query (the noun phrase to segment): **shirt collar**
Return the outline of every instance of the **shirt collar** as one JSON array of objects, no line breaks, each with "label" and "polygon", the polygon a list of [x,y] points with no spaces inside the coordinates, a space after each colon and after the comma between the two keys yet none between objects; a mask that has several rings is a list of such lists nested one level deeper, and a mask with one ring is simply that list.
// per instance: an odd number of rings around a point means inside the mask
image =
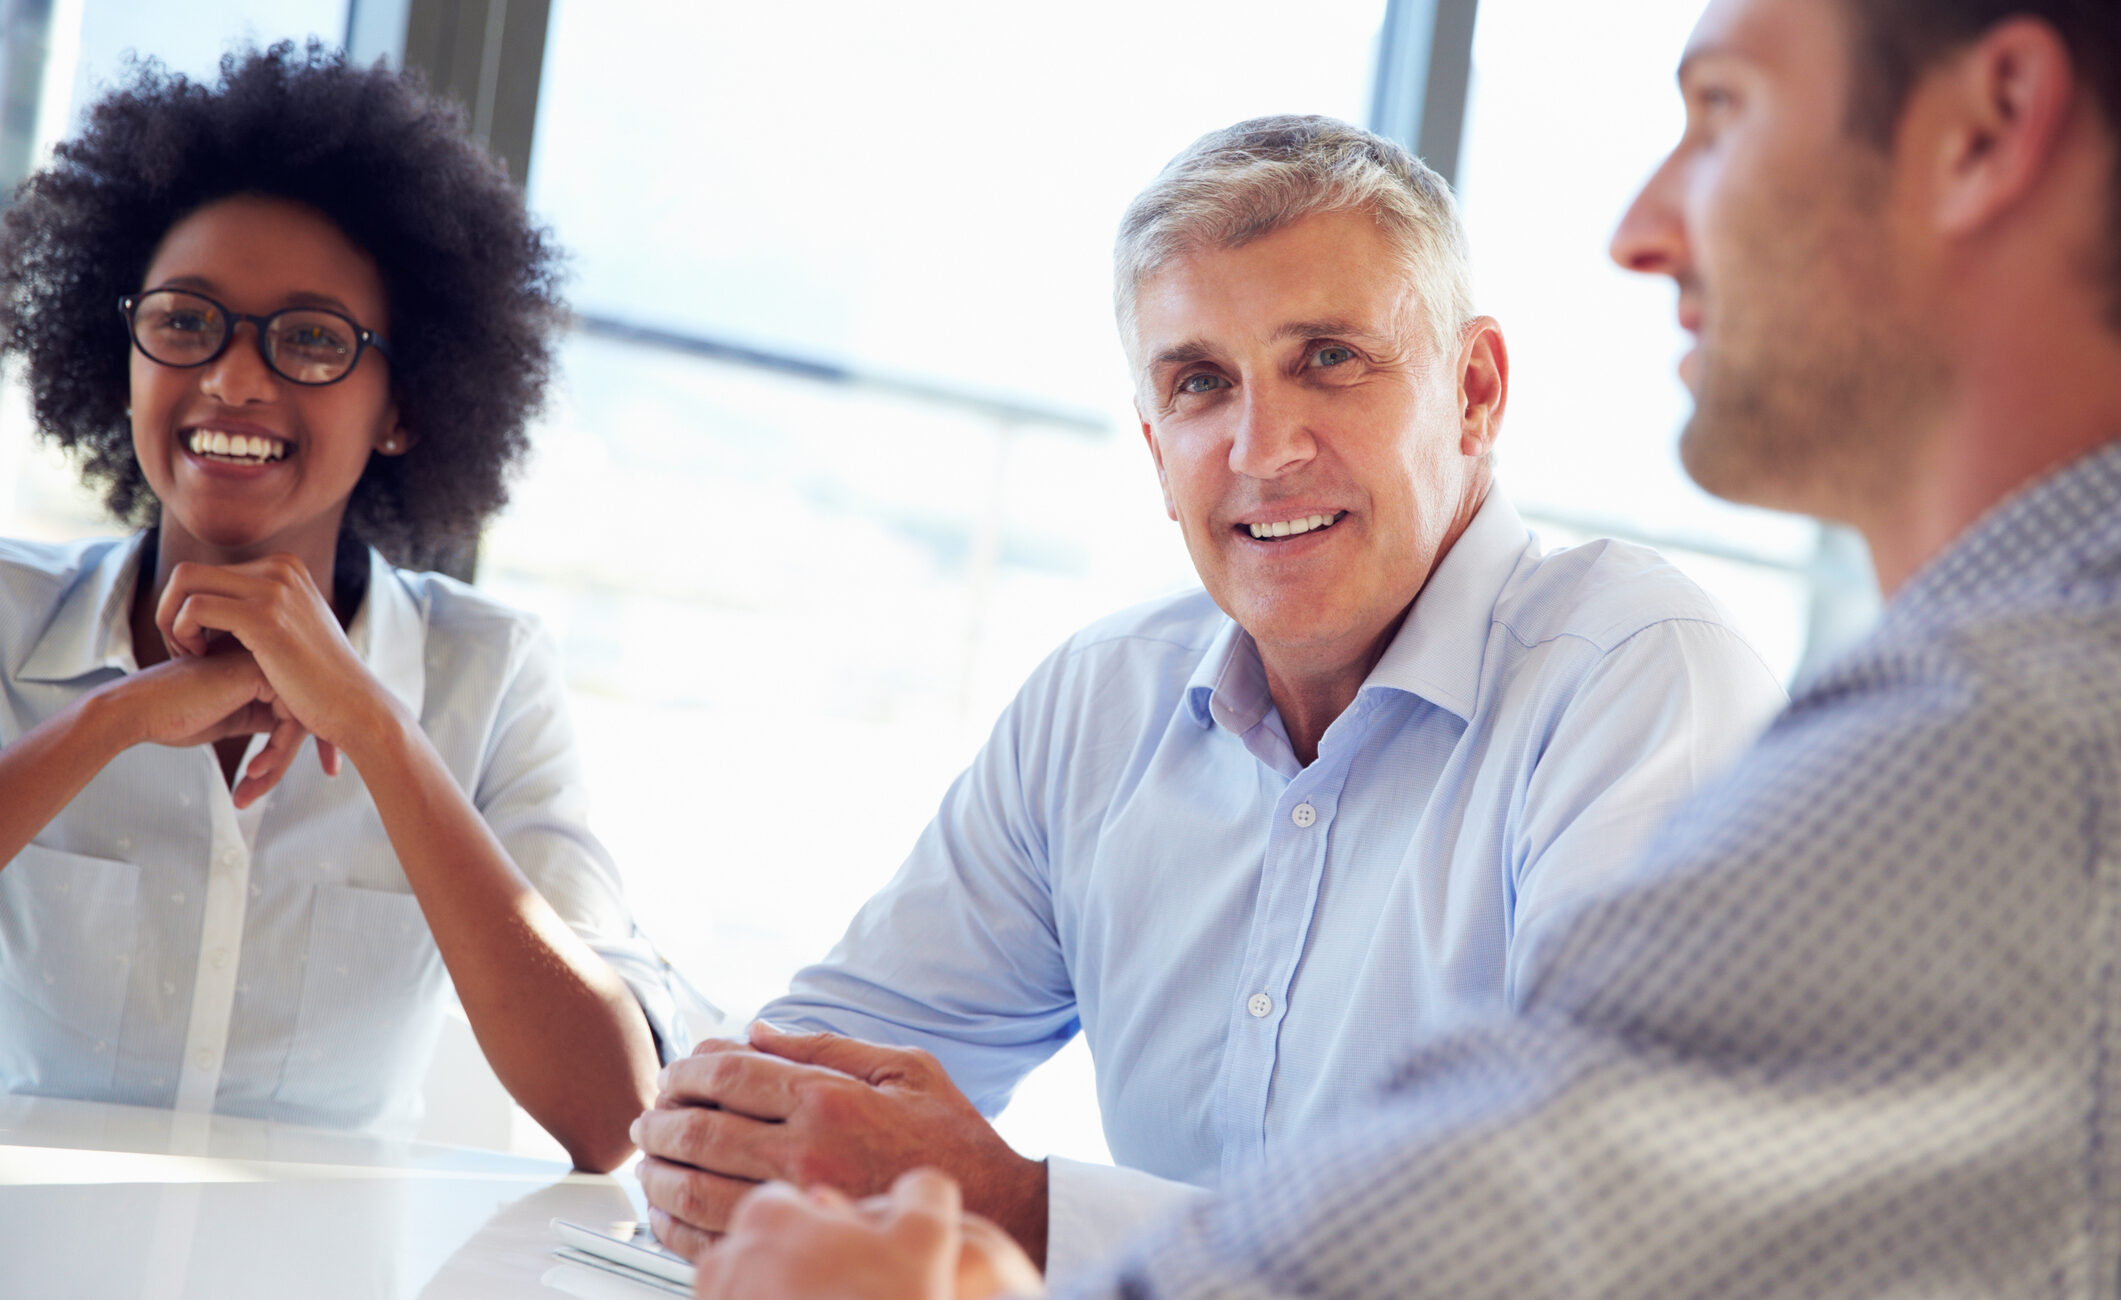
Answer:
[{"label": "shirt collar", "polygon": [[[1530,543],[1530,534],[1517,512],[1497,488],[1491,488],[1485,502],[1420,590],[1406,619],[1361,689],[1394,689],[1415,694],[1471,722],[1489,630],[1500,593]],[[1188,681],[1185,699],[1197,723],[1204,728],[1217,724],[1241,736],[1260,721],[1272,706],[1262,663],[1250,634],[1228,619]]]},{"label": "shirt collar", "polygon": [[1489,631],[1502,590],[1530,545],[1530,533],[1519,515],[1497,488],[1491,488],[1484,503],[1420,590],[1404,623],[1361,688],[1397,690],[1417,695],[1470,723],[1473,718]]},{"label": "shirt collar", "polygon": [[423,707],[425,664],[425,622],[419,602],[397,570],[372,548],[366,548],[370,571],[367,594],[347,631],[349,644],[385,689],[419,717]]},{"label": "shirt collar", "polygon": [[1189,681],[1184,695],[1197,723],[1204,729],[1217,723],[1241,737],[1258,723],[1272,706],[1262,663],[1251,635],[1227,617]]},{"label": "shirt collar", "polygon": [[[58,611],[16,675],[21,681],[64,683],[103,669],[137,672],[129,612],[136,589],[146,533],[142,533],[109,547],[63,596]],[[418,714],[424,697],[424,623],[418,603],[398,574],[373,548],[364,548],[371,571],[367,594],[347,632],[350,645],[388,691]]]},{"label": "shirt collar", "polygon": [[131,635],[130,609],[137,582],[145,534],[139,534],[106,547],[93,565],[82,572],[62,597],[56,613],[16,674],[18,680],[55,683],[70,681],[107,668],[130,672],[138,670]]}]

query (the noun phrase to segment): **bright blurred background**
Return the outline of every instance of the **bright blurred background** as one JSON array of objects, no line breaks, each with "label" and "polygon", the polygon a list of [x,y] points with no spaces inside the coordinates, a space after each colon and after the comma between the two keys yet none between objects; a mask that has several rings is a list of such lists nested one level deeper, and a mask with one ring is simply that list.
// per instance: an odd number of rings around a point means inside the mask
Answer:
[{"label": "bright blurred background", "polygon": [[[642,923],[704,993],[740,1021],[835,941],[854,908],[888,877],[1019,681],[1062,637],[1099,614],[1191,583],[1187,556],[1158,502],[1109,312],[1108,255],[1119,211],[1166,159],[1203,132],[1258,113],[1321,112],[1364,123],[1373,113],[1387,0],[1082,0],[1060,8],[933,0],[762,5],[553,0],[526,178],[530,208],[573,253],[571,295],[580,317],[530,469],[480,547],[478,583],[549,622],[565,648],[600,833],[621,861]],[[1482,309],[1503,320],[1515,364],[1500,480],[1550,545],[1605,533],[1656,543],[1722,601],[1770,664],[1787,675],[1860,623],[1872,602],[1858,548],[1804,521],[1717,504],[1686,482],[1671,448],[1687,402],[1673,370],[1682,345],[1669,286],[1622,274],[1603,255],[1612,224],[1681,126],[1672,72],[1699,0],[1484,0],[1479,4],[1458,169]],[[16,165],[42,157],[134,51],[204,77],[233,42],[348,38],[349,0],[6,0],[8,126]],[[114,531],[55,454],[35,442],[17,390],[0,404],[0,534],[57,538]],[[1001,1127],[1026,1152],[1104,1158],[1088,1058],[1078,1041],[1025,1083]],[[528,1150],[555,1149],[498,1091],[460,1026],[431,1080],[429,1136]]]}]

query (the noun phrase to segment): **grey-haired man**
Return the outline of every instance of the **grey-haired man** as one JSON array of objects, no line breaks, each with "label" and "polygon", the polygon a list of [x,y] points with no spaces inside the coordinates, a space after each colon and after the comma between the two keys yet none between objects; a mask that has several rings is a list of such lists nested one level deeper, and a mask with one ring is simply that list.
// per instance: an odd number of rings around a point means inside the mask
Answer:
[{"label": "grey-haired man", "polygon": [[[1441,181],[1394,144],[1326,118],[1248,121],[1203,139],[1174,162],[1126,213],[1116,260],[1116,297],[1146,443],[1205,590],[1128,611],[1076,635],[1033,675],[892,884],[863,909],[839,947],[764,1012],[746,1050],[717,1049],[675,1065],[637,1133],[658,1234],[695,1254],[754,1183],[777,1176],[869,1195],[915,1164],[939,1165],[961,1180],[967,1201],[1064,1274],[1199,1185],[1234,1185],[1275,1152],[1302,1152],[1368,1108],[1418,1036],[1467,1016],[1505,1011],[1527,991],[1520,959],[1575,902],[1606,888],[1670,805],[1738,750],[1782,699],[1778,684],[1705,596],[1651,551],[1611,542],[1545,551],[1491,482],[1510,369],[1500,326],[1473,311],[1456,208]],[[1017,1156],[987,1123],[1022,1075],[1079,1030],[1090,1042],[1115,1169]]]}]

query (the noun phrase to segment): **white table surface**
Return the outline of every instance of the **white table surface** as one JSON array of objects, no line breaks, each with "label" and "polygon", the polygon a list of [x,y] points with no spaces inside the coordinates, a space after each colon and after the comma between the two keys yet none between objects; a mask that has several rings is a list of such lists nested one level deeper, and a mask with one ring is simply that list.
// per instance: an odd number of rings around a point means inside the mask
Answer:
[{"label": "white table surface", "polygon": [[555,1216],[606,1229],[638,1219],[641,1193],[628,1172],[609,1177],[573,1173],[557,1162],[234,1118],[35,1097],[0,1096],[0,1297],[81,1297],[85,1300],[246,1300],[250,1297],[476,1300],[492,1297],[649,1299],[659,1293],[556,1257],[548,1223]]}]

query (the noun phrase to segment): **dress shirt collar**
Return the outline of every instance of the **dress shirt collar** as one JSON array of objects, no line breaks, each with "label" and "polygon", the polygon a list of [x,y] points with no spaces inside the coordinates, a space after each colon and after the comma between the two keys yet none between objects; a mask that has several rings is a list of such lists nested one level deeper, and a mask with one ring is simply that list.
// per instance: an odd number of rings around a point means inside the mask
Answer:
[{"label": "dress shirt collar", "polygon": [[[57,683],[71,681],[100,670],[137,671],[129,613],[138,582],[146,535],[141,533],[107,548],[65,593],[55,614],[17,674],[18,680]],[[346,633],[353,649],[390,693],[418,714],[424,693],[423,620],[418,606],[394,570],[373,548],[363,548],[371,570],[367,594]]]},{"label": "dress shirt collar", "polygon": [[1361,689],[1392,689],[1416,695],[1467,721],[1472,722],[1489,633],[1502,590],[1523,556],[1531,536],[1518,514],[1497,488],[1491,487],[1484,503],[1423,586],[1400,629]]},{"label": "dress shirt collar", "polygon": [[1218,724],[1242,737],[1263,718],[1272,705],[1263,667],[1252,636],[1227,616],[1189,681],[1185,698],[1198,724],[1203,728]]},{"label": "dress shirt collar", "polygon": [[[1472,720],[1489,630],[1502,589],[1522,557],[1531,537],[1519,515],[1498,489],[1491,487],[1485,502],[1419,592],[1408,615],[1361,689],[1392,689],[1418,695],[1468,722]],[[1187,684],[1186,699],[1196,721],[1204,728],[1217,724],[1238,735],[1246,734],[1273,707],[1254,639],[1233,621],[1227,620]]]},{"label": "dress shirt collar", "polygon": [[145,534],[141,533],[106,548],[91,567],[78,574],[16,676],[21,681],[62,683],[105,669],[137,671],[131,632],[130,609],[142,556]]}]

